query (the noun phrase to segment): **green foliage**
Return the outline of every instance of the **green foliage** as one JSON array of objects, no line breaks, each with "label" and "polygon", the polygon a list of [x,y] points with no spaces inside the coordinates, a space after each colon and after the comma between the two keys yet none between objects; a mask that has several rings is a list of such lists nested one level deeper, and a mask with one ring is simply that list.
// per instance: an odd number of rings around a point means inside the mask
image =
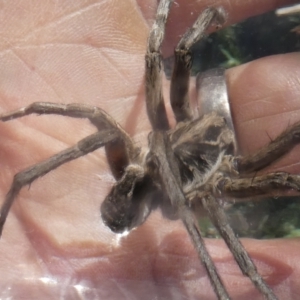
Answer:
[{"label": "green foliage", "polygon": [[228,68],[262,57],[271,55],[296,51],[300,51],[300,35],[296,32],[292,30],[300,24],[300,16],[296,15],[284,17],[279,17],[273,12],[250,18],[242,23],[231,26],[212,34],[208,38],[201,41],[193,47],[193,73],[216,67],[222,66]]}]

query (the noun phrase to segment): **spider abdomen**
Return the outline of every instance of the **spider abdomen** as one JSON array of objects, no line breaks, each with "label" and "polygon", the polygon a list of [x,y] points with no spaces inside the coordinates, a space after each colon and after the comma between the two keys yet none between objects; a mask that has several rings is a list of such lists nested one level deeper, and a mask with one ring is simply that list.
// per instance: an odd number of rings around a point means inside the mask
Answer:
[{"label": "spider abdomen", "polygon": [[155,193],[155,189],[149,177],[145,175],[143,167],[133,164],[132,164],[127,167],[125,172],[121,179],[117,181],[101,205],[101,216],[103,221],[113,232],[120,233],[130,230],[135,227],[136,227],[144,222],[156,204],[153,204],[152,198],[152,194]]}]

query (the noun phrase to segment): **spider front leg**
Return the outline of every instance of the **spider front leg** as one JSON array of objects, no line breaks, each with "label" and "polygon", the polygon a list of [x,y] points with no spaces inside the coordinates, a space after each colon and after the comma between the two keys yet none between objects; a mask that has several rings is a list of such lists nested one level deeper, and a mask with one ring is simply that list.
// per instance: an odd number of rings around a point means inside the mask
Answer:
[{"label": "spider front leg", "polygon": [[192,113],[190,107],[190,102],[188,97],[190,73],[192,62],[191,47],[202,38],[207,30],[214,21],[219,28],[225,21],[225,15],[222,9],[208,8],[199,15],[196,21],[190,29],[188,29],[179,42],[175,49],[175,62],[171,82],[170,99],[172,108],[177,122],[192,120]]},{"label": "spider front leg", "polygon": [[262,195],[271,194],[275,191],[282,192],[290,190],[300,191],[300,176],[282,172],[278,172],[257,176],[250,178],[225,178],[220,184],[220,189],[226,196],[240,198],[247,198],[253,196],[258,196]]},{"label": "spider front leg", "polygon": [[4,224],[6,220],[9,211],[12,205],[14,200],[17,196],[23,186],[31,184],[35,180],[60,166],[67,162],[74,160],[89,153],[94,151],[99,148],[102,147],[108,143],[120,138],[120,133],[114,128],[106,129],[95,133],[85,138],[80,141],[74,146],[62,151],[55,155],[40,163],[34,165],[23,171],[22,171],[14,176],[13,182],[2,206],[0,212],[0,236],[1,236]]},{"label": "spider front leg", "polygon": [[[190,49],[204,34],[212,23],[216,22],[218,28],[225,22],[225,15],[222,9],[208,8],[202,12],[193,25],[184,35],[179,42],[175,50],[175,63],[171,81],[170,100],[173,111],[177,122],[185,121],[192,119],[188,95],[190,72],[192,60]],[[169,124],[162,94],[162,57],[160,51],[161,45],[164,38],[166,21],[169,14],[170,6],[173,1],[167,0],[162,0],[159,5],[155,21],[150,32],[148,41],[146,57],[145,56],[146,66],[146,102],[149,119],[154,130],[169,130]]]},{"label": "spider front leg", "polygon": [[139,148],[134,146],[129,136],[117,122],[103,110],[98,107],[74,103],[68,104],[64,104],[45,102],[36,102],[27,106],[5,114],[0,115],[0,121],[7,121],[22,117],[31,114],[53,114],[77,118],[86,118],[100,131],[109,128],[115,128],[120,134],[120,138],[106,144],[105,147],[107,159],[112,173],[116,179],[120,179],[124,173],[125,169],[130,162],[134,161],[138,158]]},{"label": "spider front leg", "polygon": [[148,116],[153,130],[167,130],[170,128],[166,112],[166,110],[162,93],[162,56],[160,51],[162,42],[165,34],[165,26],[171,5],[173,1],[171,0],[161,0],[158,7],[156,17],[148,38],[147,51],[145,57],[145,73],[146,103]]},{"label": "spider front leg", "polygon": [[100,147],[105,146],[107,154],[107,159],[113,174],[117,180],[121,178],[126,173],[126,169],[130,163],[139,162],[140,156],[140,149],[134,146],[130,138],[117,122],[116,122],[105,112],[97,107],[80,104],[61,104],[42,102],[36,102],[28,106],[6,114],[0,115],[0,121],[7,121],[25,116],[33,113],[42,114],[53,114],[78,118],[88,118],[92,124],[96,126],[98,132],[82,140],[76,145],[59,153],[58,154],[15,175],[11,188],[7,195],[0,212],[0,234],[10,208],[15,198],[23,186],[29,184],[39,177],[42,176],[61,165],[95,150]]}]

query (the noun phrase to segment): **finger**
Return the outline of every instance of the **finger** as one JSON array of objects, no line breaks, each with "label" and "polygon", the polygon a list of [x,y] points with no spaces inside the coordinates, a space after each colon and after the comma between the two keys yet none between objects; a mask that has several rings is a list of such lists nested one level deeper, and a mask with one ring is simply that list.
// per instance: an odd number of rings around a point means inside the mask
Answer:
[{"label": "finger", "polygon": [[[299,291],[299,269],[297,249],[300,241],[294,240],[261,241],[248,239],[241,239],[242,242],[253,259],[257,267],[259,272],[268,283],[274,290],[279,299],[298,299],[292,295],[297,295]],[[215,299],[204,271],[197,261],[194,250],[190,248],[189,240],[183,232],[178,231],[176,234],[171,234],[165,238],[164,242],[160,246],[159,252],[162,258],[157,260],[157,278],[163,280],[164,276],[168,276],[174,280],[173,290],[182,288],[182,292],[187,291],[191,293],[189,299],[194,297],[197,299]],[[242,275],[231,254],[222,241],[218,240],[205,240],[209,251],[213,257],[221,276],[224,281],[230,295],[234,299],[262,299],[248,278]],[[163,258],[167,253],[172,262],[164,262]],[[291,292],[289,296],[283,294],[288,290]],[[282,253],[285,253],[285,259],[282,259]],[[168,263],[170,272],[166,272]]]},{"label": "finger", "polygon": [[[288,127],[300,120],[299,114],[300,104],[300,84],[299,80],[300,72],[300,53],[293,53],[291,54],[279,55],[263,58],[247,64],[228,70],[229,95],[232,102],[231,106],[239,144],[242,153],[252,153],[268,143],[280,134]],[[299,172],[300,166],[298,162],[297,151],[296,150],[288,154],[286,158],[278,163],[275,167],[282,170],[292,172]]]},{"label": "finger", "polygon": [[[170,295],[176,294],[178,298],[195,299],[215,299],[215,295],[211,287],[205,270],[198,259],[189,237],[179,222],[172,222],[164,220],[152,215],[151,219],[152,225],[157,225],[155,230],[148,224],[142,225],[138,230],[134,231],[125,239],[121,241],[121,247],[116,249],[105,261],[100,260],[86,273],[92,286],[95,286],[97,290],[114,295],[113,299],[120,299],[123,293],[137,299],[171,299]],[[258,240],[242,239],[242,242],[253,259],[260,273],[275,291],[279,299],[296,300],[300,290],[299,279],[298,255],[299,241],[295,240],[259,241]],[[231,296],[234,299],[262,299],[250,280],[242,274],[232,257],[232,255],[221,240],[205,240],[208,248]],[[80,270],[77,274],[79,277],[84,270]],[[96,271],[99,276],[92,276]],[[147,296],[142,293],[147,289]],[[281,254],[284,253],[284,260]]]}]

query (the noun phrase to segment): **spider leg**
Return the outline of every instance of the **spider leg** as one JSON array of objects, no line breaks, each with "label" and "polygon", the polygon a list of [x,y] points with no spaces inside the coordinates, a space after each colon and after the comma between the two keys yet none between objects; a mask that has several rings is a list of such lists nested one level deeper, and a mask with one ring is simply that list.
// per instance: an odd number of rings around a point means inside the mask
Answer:
[{"label": "spider leg", "polygon": [[153,129],[154,130],[169,130],[169,123],[167,117],[166,110],[162,93],[162,58],[160,50],[162,42],[164,38],[165,30],[165,26],[169,12],[172,0],[161,0],[158,7],[155,21],[149,35],[147,47],[147,51],[145,57],[145,68],[146,102],[148,116]]},{"label": "spider leg", "polygon": [[36,164],[15,175],[11,186],[9,191],[6,196],[3,204],[0,211],[0,236],[1,236],[4,224],[6,220],[9,211],[12,205],[14,200],[20,191],[23,186],[30,184],[39,177],[44,175],[65,163],[74,160],[91,152],[118,138],[119,138],[119,132],[115,129],[106,129],[95,133],[81,140],[74,146],[62,151],[59,153],[49,158],[42,162]]},{"label": "spider leg", "polygon": [[198,227],[193,213],[187,206],[185,197],[181,188],[181,181],[179,169],[169,142],[166,133],[160,132],[154,132],[149,136],[151,153],[150,161],[156,165],[162,185],[170,200],[173,207],[177,209],[179,216],[184,224],[193,242],[199,258],[206,270],[214,290],[219,300],[228,300],[230,297],[217,271],[213,261],[206,248],[204,240]]},{"label": "spider leg", "polygon": [[255,265],[245,249],[235,234],[230,226],[225,213],[218,200],[214,196],[206,194],[202,199],[202,204],[209,214],[209,216],[223,238],[234,257],[236,261],[244,275],[248,276],[253,283],[260,292],[269,300],[276,300],[277,298],[270,287],[267,284],[258,272]]},{"label": "spider leg", "polygon": [[129,136],[116,121],[104,111],[98,107],[81,104],[71,103],[73,104],[63,104],[44,102],[36,102],[27,106],[8,113],[2,114],[0,116],[0,121],[7,121],[25,116],[33,113],[40,114],[53,114],[77,118],[87,118],[100,131],[107,128],[116,128],[119,132],[119,139],[114,139],[111,143],[106,143],[105,148],[108,162],[115,178],[118,179],[123,175],[125,169],[129,163],[137,158],[139,149],[134,146]]},{"label": "spider leg", "polygon": [[298,122],[291,127],[286,130],[282,133],[275,139],[254,154],[249,155],[242,157],[236,157],[235,161],[237,168],[240,173],[247,173],[260,170],[266,167],[284,155],[292,149],[296,145],[300,142],[300,123]]},{"label": "spider leg", "polygon": [[177,122],[186,121],[192,119],[192,113],[190,109],[189,97],[188,96],[190,73],[192,62],[191,47],[202,38],[209,27],[213,22],[217,22],[217,26],[221,26],[225,21],[224,12],[220,9],[206,8],[199,16],[191,28],[188,29],[179,42],[175,49],[175,62],[171,80],[170,99],[172,108]]},{"label": "spider leg", "polygon": [[253,177],[255,178],[240,178],[226,179],[220,184],[222,193],[225,195],[233,197],[244,198],[251,196],[258,195],[270,194],[276,190],[282,191],[292,189],[300,192],[300,176],[282,172],[277,172],[275,173],[271,173]]}]

